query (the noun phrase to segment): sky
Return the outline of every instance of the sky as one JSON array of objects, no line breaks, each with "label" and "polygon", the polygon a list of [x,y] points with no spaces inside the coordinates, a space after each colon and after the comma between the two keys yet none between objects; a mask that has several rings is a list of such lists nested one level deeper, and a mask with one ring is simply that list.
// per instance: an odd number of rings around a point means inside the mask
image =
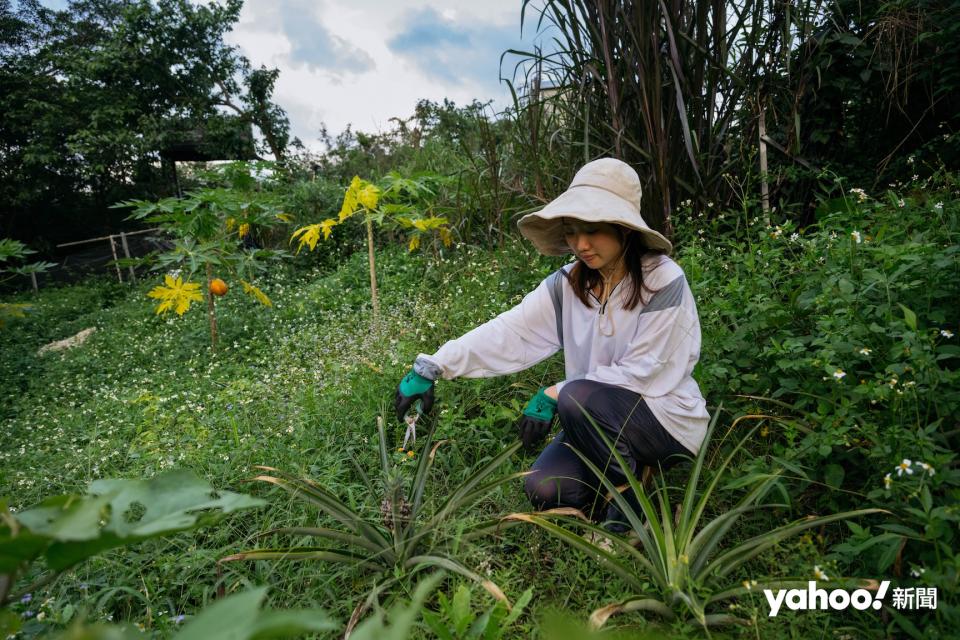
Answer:
[{"label": "sky", "polygon": [[[391,128],[390,117],[410,118],[420,98],[440,102],[447,97],[462,107],[475,99],[485,102],[492,99],[497,110],[511,104],[510,90],[501,80],[500,55],[509,48],[529,50],[535,42],[536,16],[529,15],[521,37],[521,0],[434,0],[246,0],[238,22],[225,40],[238,48],[254,65],[280,69],[273,100],[286,111],[291,123],[291,133],[313,151],[323,151],[318,135],[322,123],[333,136],[352,123],[353,129],[373,134]],[[504,59],[502,73],[512,79],[516,57]],[[41,0],[44,5],[57,9],[65,8],[67,0]]]},{"label": "sky", "polygon": [[[509,89],[500,80],[500,55],[509,48],[529,49],[533,42],[534,23],[529,21],[521,39],[520,0],[486,0],[485,4],[464,0],[424,1],[406,0],[246,0],[240,20],[226,41],[239,47],[255,66],[277,67],[281,71],[275,92],[275,101],[287,111],[293,133],[309,148],[319,150],[318,132],[323,122],[334,135],[351,123],[356,131],[377,132],[390,128],[392,117],[409,118],[420,98],[441,101],[446,97],[463,106],[474,99],[493,100],[499,109],[510,103]],[[504,62],[503,73],[512,78],[514,59]]]}]

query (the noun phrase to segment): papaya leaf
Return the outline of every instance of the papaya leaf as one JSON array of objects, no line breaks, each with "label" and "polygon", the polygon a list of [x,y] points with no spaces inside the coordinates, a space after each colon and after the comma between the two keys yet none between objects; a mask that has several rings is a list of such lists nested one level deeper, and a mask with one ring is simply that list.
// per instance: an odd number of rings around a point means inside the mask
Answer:
[{"label": "papaya leaf", "polygon": [[93,482],[86,496],[60,496],[47,499],[38,506],[15,515],[16,521],[24,528],[15,533],[9,526],[0,529],[0,568],[19,556],[21,560],[33,559],[42,553],[52,570],[62,570],[105,550],[206,525],[231,512],[263,505],[263,500],[227,491],[218,491],[189,471],[175,470],[146,480],[106,479]]}]

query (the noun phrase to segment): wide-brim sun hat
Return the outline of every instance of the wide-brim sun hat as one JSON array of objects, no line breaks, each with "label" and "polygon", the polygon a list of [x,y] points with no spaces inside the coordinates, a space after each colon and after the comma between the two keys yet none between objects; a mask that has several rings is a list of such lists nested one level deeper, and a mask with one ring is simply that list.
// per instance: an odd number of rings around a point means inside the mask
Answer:
[{"label": "wide-brim sun hat", "polygon": [[641,215],[640,207],[642,191],[638,173],[624,162],[613,158],[603,158],[587,163],[577,172],[567,190],[540,210],[525,216],[518,223],[521,234],[533,243],[537,250],[546,255],[564,255],[572,252],[565,240],[563,230],[563,218],[572,218],[584,222],[616,224],[639,232],[648,248],[669,253],[672,249],[672,244],[666,237],[649,227]]}]

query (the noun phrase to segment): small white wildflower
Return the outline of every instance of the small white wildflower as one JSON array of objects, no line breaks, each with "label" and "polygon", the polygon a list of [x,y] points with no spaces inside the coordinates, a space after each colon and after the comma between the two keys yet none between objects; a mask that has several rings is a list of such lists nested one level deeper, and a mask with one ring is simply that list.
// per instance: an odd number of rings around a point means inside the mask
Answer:
[{"label": "small white wildflower", "polygon": [[858,231],[854,231],[850,234],[856,244],[860,244],[862,242],[861,235]]},{"label": "small white wildflower", "polygon": [[912,156],[908,156],[907,161],[908,164],[914,164],[915,160],[915,156],[911,155]]},{"label": "small white wildflower", "polygon": [[900,208],[904,208],[905,206],[905,202],[903,199],[899,199],[897,202],[898,207]]},{"label": "small white wildflower", "polygon": [[855,194],[857,197],[859,202],[863,202],[867,200],[868,196],[864,190],[860,188],[854,188],[850,189],[850,194]]},{"label": "small white wildflower", "polygon": [[883,480],[884,484],[884,489],[889,490],[892,485],[893,481],[893,479],[891,475],[891,473],[886,473]]},{"label": "small white wildflower", "polygon": [[917,465],[921,467],[929,476],[935,475],[935,469],[929,464],[925,462],[918,462]]},{"label": "small white wildflower", "polygon": [[795,232],[791,234],[790,239],[793,243],[794,242],[798,241],[800,237],[798,233]]},{"label": "small white wildflower", "polygon": [[913,474],[913,469],[911,468],[912,462],[908,459],[903,459],[896,469],[898,476],[902,476],[903,473],[907,473],[909,475]]},{"label": "small white wildflower", "polygon": [[832,375],[837,381],[841,380],[846,376],[846,372],[845,372],[841,369],[837,369]]},{"label": "small white wildflower", "polygon": [[943,210],[943,206],[944,206],[942,201],[935,203],[932,207],[939,212]]},{"label": "small white wildflower", "polygon": [[819,565],[815,565],[813,570],[814,576],[817,580],[825,581],[829,581],[828,575],[821,569]]},{"label": "small white wildflower", "polygon": [[924,567],[912,567],[910,573],[910,575],[915,578],[918,578],[924,574],[926,570]]},{"label": "small white wildflower", "polygon": [[944,329],[940,331],[940,335],[948,339],[953,337],[954,336],[953,332],[947,329]]},{"label": "small white wildflower", "polygon": [[870,348],[864,347],[860,349],[859,349],[858,353],[864,356],[869,356],[872,351]]}]

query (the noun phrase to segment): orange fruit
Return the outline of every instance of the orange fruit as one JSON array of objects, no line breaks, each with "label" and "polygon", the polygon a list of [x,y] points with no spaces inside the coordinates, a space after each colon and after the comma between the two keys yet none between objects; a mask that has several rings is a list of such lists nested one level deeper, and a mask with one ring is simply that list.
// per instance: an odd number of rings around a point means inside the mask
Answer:
[{"label": "orange fruit", "polygon": [[215,278],[210,281],[209,288],[210,292],[214,295],[218,296],[222,296],[226,294],[228,290],[228,286],[223,280],[219,278]]}]

